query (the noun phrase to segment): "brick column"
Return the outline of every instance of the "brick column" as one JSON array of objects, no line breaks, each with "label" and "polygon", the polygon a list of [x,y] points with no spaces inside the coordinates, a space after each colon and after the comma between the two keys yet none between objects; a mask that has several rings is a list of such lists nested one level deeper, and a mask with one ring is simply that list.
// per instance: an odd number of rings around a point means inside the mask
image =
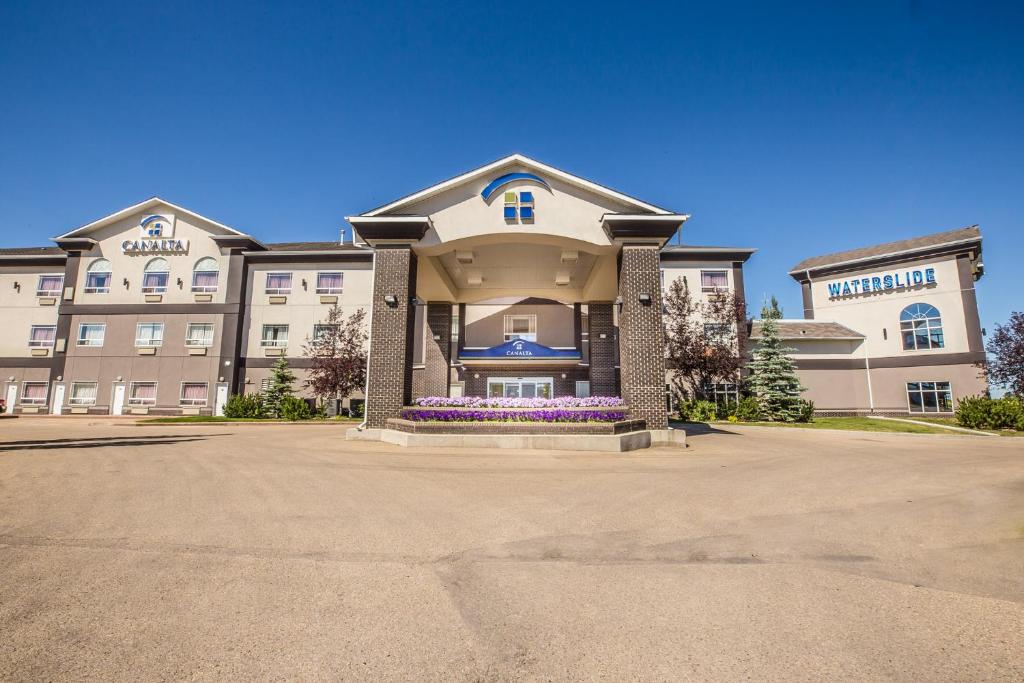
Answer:
[{"label": "brick column", "polygon": [[616,342],[612,306],[612,302],[589,302],[588,306],[589,338],[590,355],[589,362],[589,373],[591,396],[617,396],[615,377],[615,346]]},{"label": "brick column", "polygon": [[[632,416],[646,420],[648,429],[667,430],[667,419],[665,393],[666,369],[664,354],[664,333],[662,317],[659,249],[652,245],[637,246],[623,245],[619,269],[619,293],[623,302],[619,315],[619,341],[622,396],[630,407]],[[639,294],[648,294],[651,300],[646,304],[639,302]]]},{"label": "brick column", "polygon": [[[367,427],[384,428],[388,418],[397,417],[401,407],[411,401],[413,340],[415,306],[411,304],[415,296],[416,270],[416,256],[408,245],[378,247],[375,254],[370,353],[368,363],[368,387],[366,403]],[[391,306],[384,301],[387,295],[395,296],[398,302]]]},{"label": "brick column", "polygon": [[450,381],[452,306],[451,302],[428,302],[426,310],[426,337],[424,341],[424,396],[448,396]]}]

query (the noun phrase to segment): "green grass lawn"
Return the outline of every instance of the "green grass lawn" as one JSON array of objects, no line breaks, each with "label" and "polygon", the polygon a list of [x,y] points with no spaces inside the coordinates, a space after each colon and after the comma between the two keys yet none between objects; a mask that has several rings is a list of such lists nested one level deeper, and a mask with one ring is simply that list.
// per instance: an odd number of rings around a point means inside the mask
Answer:
[{"label": "green grass lawn", "polygon": [[[953,426],[959,426],[954,418],[944,417],[913,417],[912,419],[937,424],[941,424]],[[1024,437],[1024,432],[1019,431],[1001,430],[978,430],[1003,436],[1016,437]]]},{"label": "green grass lawn", "polygon": [[731,424],[806,429],[831,429],[876,432],[886,432],[953,435],[957,433],[939,428],[902,422],[875,419],[864,417],[819,417],[808,423],[750,422],[731,423],[724,421],[715,422],[718,426]]},{"label": "green grass lawn", "polygon": [[[193,415],[191,416],[177,416],[150,418],[138,421],[142,424],[163,424],[186,423],[228,423],[241,422],[268,423],[287,422],[282,420],[267,418],[231,418],[219,416]],[[358,424],[362,418],[329,418],[325,420],[313,419],[294,422],[298,423],[331,423]]]}]

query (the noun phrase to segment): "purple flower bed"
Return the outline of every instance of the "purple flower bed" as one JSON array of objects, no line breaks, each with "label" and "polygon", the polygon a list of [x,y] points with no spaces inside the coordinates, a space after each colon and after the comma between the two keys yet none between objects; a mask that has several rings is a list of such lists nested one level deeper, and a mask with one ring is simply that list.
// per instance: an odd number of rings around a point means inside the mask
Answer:
[{"label": "purple flower bed", "polygon": [[470,422],[491,421],[514,422],[614,422],[624,420],[625,411],[603,410],[569,410],[556,408],[528,410],[509,410],[490,408],[475,410],[458,409],[448,410],[418,410],[414,408],[404,408],[400,414],[403,419],[415,421]]},{"label": "purple flower bed", "polygon": [[549,399],[541,398],[498,398],[464,397],[453,398],[447,397],[422,397],[414,400],[414,405],[421,407],[499,408],[575,408],[598,407],[613,407],[624,406],[625,402],[620,397],[602,396],[579,398],[569,396]]}]

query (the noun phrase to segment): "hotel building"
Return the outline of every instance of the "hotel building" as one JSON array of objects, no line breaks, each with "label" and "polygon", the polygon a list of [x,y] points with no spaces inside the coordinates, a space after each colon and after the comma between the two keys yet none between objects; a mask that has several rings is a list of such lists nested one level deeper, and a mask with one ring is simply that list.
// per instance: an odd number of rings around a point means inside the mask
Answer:
[{"label": "hotel building", "polygon": [[[338,242],[264,243],[251,234],[155,197],[60,235],[50,247],[0,249],[0,306],[7,334],[0,338],[0,375],[7,404],[15,413],[88,414],[218,414],[231,394],[261,391],[276,360],[284,356],[301,379],[311,362],[303,347],[335,304],[346,314],[365,309],[370,335],[366,392],[367,425],[380,428],[414,397],[444,395],[514,396],[621,395],[651,430],[666,428],[666,370],[661,300],[663,283],[683,277],[698,297],[744,291],[743,266],[755,249],[669,245],[688,217],[515,154],[353,217]],[[803,285],[807,320],[783,325],[797,352],[801,375],[822,411],[906,411],[910,383],[947,386],[954,397],[985,388],[966,370],[982,351],[972,282],[980,275],[980,236],[974,227],[941,242],[933,238],[807,260],[791,273]],[[947,400],[924,395],[921,406]]]}]

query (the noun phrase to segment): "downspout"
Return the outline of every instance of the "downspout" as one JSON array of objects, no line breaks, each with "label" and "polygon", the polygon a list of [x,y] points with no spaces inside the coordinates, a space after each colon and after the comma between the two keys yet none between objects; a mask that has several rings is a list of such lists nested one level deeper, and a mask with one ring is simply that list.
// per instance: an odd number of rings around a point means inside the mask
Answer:
[{"label": "downspout", "polygon": [[374,305],[376,300],[376,281],[375,272],[376,250],[375,248],[372,253],[371,264],[371,272],[373,279],[373,283],[371,287],[371,297],[369,317],[369,340],[367,352],[367,361],[366,378],[364,388],[364,420],[355,428],[360,431],[366,428],[368,417],[368,406],[370,371],[370,359],[372,356],[372,348],[373,342],[372,329]]}]

